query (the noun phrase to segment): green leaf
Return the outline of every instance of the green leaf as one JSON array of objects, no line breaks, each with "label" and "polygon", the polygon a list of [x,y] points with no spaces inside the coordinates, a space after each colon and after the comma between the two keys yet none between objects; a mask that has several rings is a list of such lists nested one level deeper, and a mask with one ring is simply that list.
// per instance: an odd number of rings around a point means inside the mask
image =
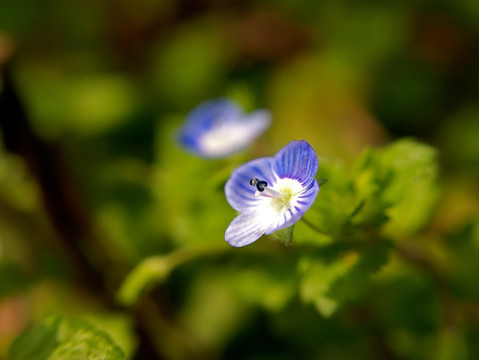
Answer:
[{"label": "green leaf", "polygon": [[435,149],[427,145],[407,139],[395,143],[386,149],[382,155],[383,166],[389,166],[394,174],[394,176],[384,194],[385,199],[393,205],[386,211],[389,219],[384,231],[389,235],[396,237],[401,236],[405,237],[412,235],[418,231],[430,218],[440,195],[437,183],[438,166],[436,161],[437,153]]},{"label": "green leaf", "polygon": [[24,332],[18,337],[15,340],[10,347],[9,356],[11,360],[41,360],[48,359],[58,345],[59,343],[56,336],[57,332],[56,327],[45,324],[40,324],[33,328]]},{"label": "green leaf", "polygon": [[320,314],[326,317],[332,316],[346,301],[357,299],[363,295],[370,282],[370,275],[387,262],[387,246],[383,243],[378,243],[373,247],[366,249],[361,252],[357,250],[346,250],[340,246],[334,245],[315,255],[306,256],[301,259],[299,265],[299,271],[302,277],[300,284],[300,294],[303,301],[314,305]]},{"label": "green leaf", "polygon": [[293,241],[293,235],[294,225],[285,229],[279,230],[275,232],[274,233],[275,236],[283,243],[288,246],[289,245],[291,245]]},{"label": "green leaf", "polygon": [[328,179],[326,178],[320,178],[318,179],[317,180],[318,184],[321,188],[321,186],[328,182]]},{"label": "green leaf", "polygon": [[[132,81],[126,76],[101,73],[90,76],[71,77],[67,81],[60,77],[52,77],[49,71],[38,69],[34,72],[26,71],[24,76],[30,79],[26,95],[34,111],[38,116],[32,117],[33,125],[38,132],[49,138],[57,138],[69,131],[86,136],[92,136],[104,133],[124,123],[134,111],[138,101],[136,89]],[[70,121],[63,121],[66,117]]]},{"label": "green leaf", "polygon": [[122,351],[106,334],[89,323],[81,320],[68,320],[57,317],[52,317],[47,319],[41,324],[26,331],[17,338],[12,344],[9,351],[9,358],[13,360],[49,360],[98,359],[121,360],[126,358]]},{"label": "green leaf", "polygon": [[[322,161],[319,166],[318,173],[325,177],[317,179],[319,185],[324,185],[327,177],[328,187],[320,186],[320,190],[314,204],[306,214],[307,219],[309,223],[313,224],[315,228],[320,229],[323,235],[330,235],[334,237],[344,231],[345,226],[349,221],[350,215],[354,210],[354,206],[359,202],[355,199],[351,183],[350,176],[348,176],[344,167],[339,163]],[[304,240],[316,242],[318,237],[317,234],[313,234],[303,226],[298,226],[296,230],[300,232],[297,235],[298,240],[304,241]]]},{"label": "green leaf", "polygon": [[357,205],[353,211],[350,216],[351,220],[353,218],[361,211],[365,204],[365,202],[364,200],[362,201]]},{"label": "green leaf", "polygon": [[375,228],[383,226],[386,235],[396,238],[410,236],[419,230],[429,219],[436,203],[439,193],[436,183],[437,173],[436,150],[429,146],[410,139],[402,139],[383,149],[371,150],[364,152],[358,161],[353,181],[357,199],[365,204],[357,213],[353,223]]}]

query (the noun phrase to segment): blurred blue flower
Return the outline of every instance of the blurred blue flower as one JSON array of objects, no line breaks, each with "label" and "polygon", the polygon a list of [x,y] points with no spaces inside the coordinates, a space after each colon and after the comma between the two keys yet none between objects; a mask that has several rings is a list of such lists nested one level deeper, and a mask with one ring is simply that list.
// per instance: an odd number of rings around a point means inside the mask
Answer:
[{"label": "blurred blue flower", "polygon": [[197,106],[188,116],[183,126],[180,130],[179,139],[180,144],[193,153],[201,157],[208,158],[218,158],[227,156],[237,152],[243,149],[247,146],[267,129],[271,122],[271,117],[269,112],[265,110],[258,110],[250,114],[246,115],[238,105],[231,101],[226,99],[219,99],[205,102]]},{"label": "blurred blue flower", "polygon": [[265,157],[253,160],[243,165],[234,171],[225,186],[225,193],[227,200],[232,207],[240,213],[230,224],[225,233],[225,238],[231,246],[239,247],[247,245],[257,240],[264,234],[270,234],[278,230],[285,229],[298,221],[314,202],[319,190],[319,185],[315,178],[318,167],[318,158],[310,144],[303,140],[301,141],[293,141],[278,151],[274,157]]}]

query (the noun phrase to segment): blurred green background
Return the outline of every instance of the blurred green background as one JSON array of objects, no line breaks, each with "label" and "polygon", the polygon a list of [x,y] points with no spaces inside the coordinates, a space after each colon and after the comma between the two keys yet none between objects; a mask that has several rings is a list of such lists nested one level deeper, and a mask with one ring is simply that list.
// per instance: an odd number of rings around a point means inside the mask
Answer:
[{"label": "blurred green background", "polygon": [[[103,0],[2,0],[0,7],[0,118],[3,143],[0,152],[0,359],[54,359],[94,358],[71,349],[95,349],[109,358],[178,359],[479,359],[479,140],[479,2],[470,0],[408,1],[367,1]],[[224,198],[223,185],[233,169],[252,158],[271,155],[293,139],[307,139],[321,159],[318,175],[329,179],[306,218],[322,231],[320,235],[301,222],[295,226],[295,243],[287,248],[270,235],[245,248],[231,248],[224,240],[224,231],[235,214]],[[226,96],[236,100],[248,110],[267,107],[273,114],[273,126],[245,152],[227,159],[205,161],[183,151],[175,142],[175,132],[188,112],[201,101]]]}]

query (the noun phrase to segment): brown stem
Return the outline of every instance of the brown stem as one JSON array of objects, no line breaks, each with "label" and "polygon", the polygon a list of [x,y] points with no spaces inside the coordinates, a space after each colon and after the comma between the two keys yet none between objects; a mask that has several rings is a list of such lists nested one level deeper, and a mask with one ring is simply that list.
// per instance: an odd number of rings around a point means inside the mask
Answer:
[{"label": "brown stem", "polygon": [[0,94],[0,127],[5,147],[8,151],[20,155],[25,161],[40,186],[44,206],[50,220],[57,234],[57,238],[63,251],[66,255],[77,279],[81,284],[95,293],[105,302],[112,306],[111,297],[107,296],[103,282],[98,269],[94,265],[92,261],[85,253],[85,245],[89,245],[96,240],[89,220],[79,200],[78,192],[75,188],[54,148],[41,140],[35,135],[30,126],[24,109],[7,70],[2,73],[2,90]]},{"label": "brown stem", "polygon": [[[3,143],[8,151],[17,154],[23,158],[40,186],[46,212],[57,235],[58,244],[68,260],[76,281],[93,296],[102,302],[106,308],[114,311],[120,309],[114,299],[113,288],[105,275],[104,269],[114,268],[110,258],[96,235],[87,212],[82,203],[78,190],[60,158],[57,149],[41,140],[33,131],[29,124],[26,113],[7,70],[3,69],[1,73],[0,104],[0,127]],[[137,325],[139,340],[136,358],[141,359],[161,359],[162,357],[157,350],[150,333],[150,325],[145,321],[149,318],[143,314],[131,313]],[[150,309],[154,308],[159,301],[151,300]],[[161,314],[158,308],[155,313]]]}]

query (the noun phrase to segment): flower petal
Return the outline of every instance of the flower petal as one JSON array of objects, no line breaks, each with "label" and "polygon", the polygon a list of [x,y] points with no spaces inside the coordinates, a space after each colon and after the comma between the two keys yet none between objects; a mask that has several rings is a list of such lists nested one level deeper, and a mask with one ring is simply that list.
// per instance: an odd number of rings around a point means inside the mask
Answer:
[{"label": "flower petal", "polygon": [[242,116],[241,109],[234,103],[225,99],[205,101],[193,109],[188,115],[185,122],[180,130],[179,137],[179,143],[186,148],[200,155],[201,155],[201,151],[198,140],[202,137],[204,133],[209,131],[215,127],[219,121],[229,122]]},{"label": "flower petal", "polygon": [[204,155],[208,157],[220,157],[236,153],[244,148],[266,130],[270,123],[270,116],[268,111],[258,111],[250,117],[239,118],[218,123],[215,127],[206,132],[198,139],[199,147]]},{"label": "flower petal", "polygon": [[242,212],[250,210],[262,204],[269,199],[262,197],[255,196],[256,188],[250,185],[250,179],[255,178],[267,181],[269,185],[275,182],[275,176],[272,171],[273,157],[265,157],[250,161],[236,169],[228,180],[225,185],[225,193],[228,203],[237,211]]},{"label": "flower petal", "polygon": [[303,140],[299,141],[293,141],[278,151],[274,157],[275,162],[273,168],[276,174],[281,178],[291,178],[300,181],[302,184],[307,185],[313,181],[318,169],[318,159],[316,153],[309,143]]},{"label": "flower petal", "polygon": [[180,131],[179,138],[179,143],[186,148],[200,156],[208,158],[214,158],[223,157],[239,151],[244,148],[266,130],[269,126],[271,122],[271,116],[269,112],[265,110],[259,110],[247,116],[243,114],[242,110],[233,102],[226,99],[221,99],[202,103],[189,114],[185,123]]},{"label": "flower petal", "polygon": [[260,238],[264,234],[266,229],[270,227],[275,218],[275,214],[261,211],[251,211],[249,212],[241,213],[229,225],[225,233],[225,240],[231,245],[235,247],[241,247],[250,244]]},{"label": "flower petal", "polygon": [[204,131],[208,130],[215,126],[218,120],[225,121],[233,121],[243,116],[243,112],[237,104],[227,99],[217,99],[204,102],[195,107],[188,115],[184,127],[191,130]]},{"label": "flower petal", "polygon": [[320,189],[319,183],[315,180],[297,197],[296,201],[297,203],[301,208],[301,210],[303,214],[312,206],[317,196]]},{"label": "flower petal", "polygon": [[272,121],[271,117],[271,113],[267,110],[261,109],[262,110],[257,110],[251,113],[244,118],[243,122],[248,128],[250,133],[258,135],[266,130],[270,126]]}]

